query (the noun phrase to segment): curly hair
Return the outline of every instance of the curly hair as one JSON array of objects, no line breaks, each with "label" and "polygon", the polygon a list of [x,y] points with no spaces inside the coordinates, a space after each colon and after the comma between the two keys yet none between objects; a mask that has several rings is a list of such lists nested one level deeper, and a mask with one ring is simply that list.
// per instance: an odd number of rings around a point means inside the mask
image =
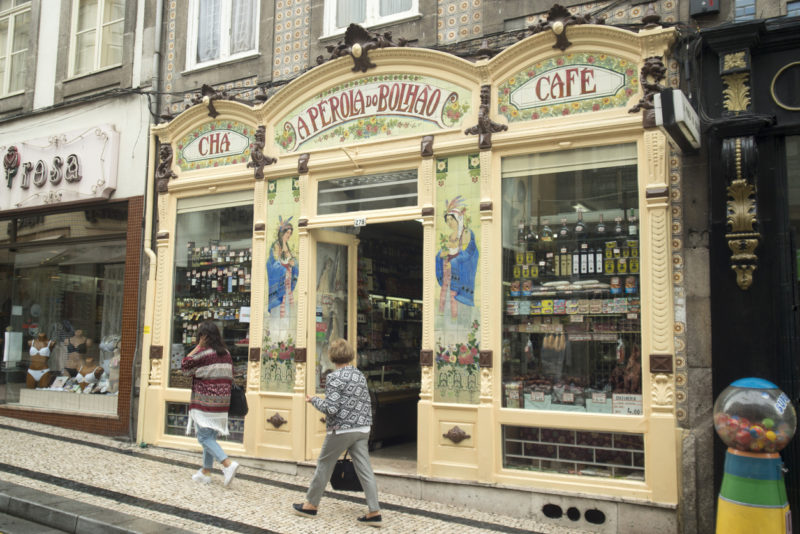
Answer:
[{"label": "curly hair", "polygon": [[328,355],[332,363],[337,364],[346,364],[350,362],[354,359],[354,352],[352,346],[344,339],[338,338],[331,341],[328,350]]}]

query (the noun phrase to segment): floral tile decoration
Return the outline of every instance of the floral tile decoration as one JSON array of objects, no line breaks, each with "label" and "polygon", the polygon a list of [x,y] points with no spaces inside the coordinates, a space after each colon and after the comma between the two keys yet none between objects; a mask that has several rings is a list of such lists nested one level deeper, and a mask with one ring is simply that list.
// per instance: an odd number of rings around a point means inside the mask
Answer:
[{"label": "floral tile decoration", "polygon": [[310,0],[276,0],[275,5],[275,26],[273,52],[273,62],[272,77],[276,80],[290,79],[299,75],[308,67],[309,32],[310,24]]},{"label": "floral tile decoration", "polygon": [[437,15],[437,40],[439,44],[446,44],[483,36],[482,22],[483,16],[483,9],[482,0],[438,0]]}]

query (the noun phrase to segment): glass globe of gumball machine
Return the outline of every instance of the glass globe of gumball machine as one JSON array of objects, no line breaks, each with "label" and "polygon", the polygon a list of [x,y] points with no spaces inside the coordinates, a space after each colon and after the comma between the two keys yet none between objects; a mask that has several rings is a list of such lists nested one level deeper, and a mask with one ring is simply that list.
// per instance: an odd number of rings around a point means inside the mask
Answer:
[{"label": "glass globe of gumball machine", "polygon": [[727,446],[722,484],[718,500],[716,534],[730,534],[764,532],[779,534],[791,533],[791,518],[783,475],[783,464],[779,453],[793,437],[796,429],[796,412],[788,396],[773,383],[759,378],[744,378],[735,381],[720,394],[714,405],[713,417],[715,429],[718,435]]}]

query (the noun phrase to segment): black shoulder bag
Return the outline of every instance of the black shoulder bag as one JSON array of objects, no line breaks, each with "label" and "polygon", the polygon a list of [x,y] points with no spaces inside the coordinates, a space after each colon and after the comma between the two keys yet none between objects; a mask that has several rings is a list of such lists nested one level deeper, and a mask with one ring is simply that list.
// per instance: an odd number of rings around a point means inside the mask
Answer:
[{"label": "black shoulder bag", "polygon": [[228,414],[232,416],[242,417],[248,414],[248,405],[244,389],[240,386],[234,383],[231,388],[230,402]]},{"label": "black shoulder bag", "polygon": [[347,457],[347,451],[342,459],[337,460],[330,482],[334,490],[359,492],[363,491],[362,487],[355,470],[354,465],[351,460]]}]

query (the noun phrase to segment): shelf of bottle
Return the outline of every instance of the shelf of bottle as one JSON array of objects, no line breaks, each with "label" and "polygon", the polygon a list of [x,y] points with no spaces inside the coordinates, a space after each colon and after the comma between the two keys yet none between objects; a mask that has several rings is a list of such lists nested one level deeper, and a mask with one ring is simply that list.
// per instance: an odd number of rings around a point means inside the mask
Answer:
[{"label": "shelf of bottle", "polygon": [[544,329],[544,325],[536,328],[529,328],[517,330],[504,330],[504,333],[511,334],[535,334],[544,335],[551,334],[555,335],[562,334],[566,336],[570,341],[586,341],[616,343],[619,335],[641,335],[641,330],[619,330],[599,332],[567,332],[563,330],[556,331],[551,328]]},{"label": "shelf of bottle", "polygon": [[246,261],[232,260],[230,261],[220,261],[205,263],[200,263],[188,262],[186,266],[176,266],[180,269],[184,269],[188,270],[195,269],[200,269],[205,270],[213,268],[230,266],[251,267],[251,261]]}]

